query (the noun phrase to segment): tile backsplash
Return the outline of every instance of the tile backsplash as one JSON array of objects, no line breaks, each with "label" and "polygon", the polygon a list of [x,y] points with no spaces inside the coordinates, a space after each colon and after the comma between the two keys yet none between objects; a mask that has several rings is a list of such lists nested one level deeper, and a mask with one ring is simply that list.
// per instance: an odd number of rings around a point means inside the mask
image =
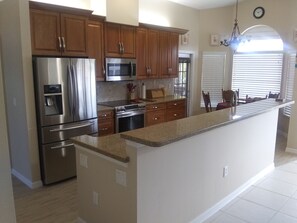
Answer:
[{"label": "tile backsplash", "polygon": [[127,83],[132,83],[136,85],[137,85],[136,92],[139,97],[142,83],[146,84],[146,89],[166,88],[165,89],[166,95],[173,95],[174,93],[174,78],[169,78],[171,79],[166,79],[144,80],[129,81],[107,82],[97,82],[96,86],[97,98],[97,103],[101,102],[117,100],[122,100],[127,99],[127,86],[126,88]]}]

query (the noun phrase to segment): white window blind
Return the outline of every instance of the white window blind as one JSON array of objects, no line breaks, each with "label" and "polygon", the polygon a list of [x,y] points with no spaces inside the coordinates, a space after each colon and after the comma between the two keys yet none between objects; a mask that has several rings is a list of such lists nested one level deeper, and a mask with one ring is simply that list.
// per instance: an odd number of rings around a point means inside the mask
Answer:
[{"label": "white window blind", "polygon": [[[295,64],[297,63],[296,58],[296,53],[290,53],[285,56],[285,62],[284,73],[286,74],[285,89],[285,93],[284,98],[286,98],[288,100],[292,100],[293,98],[294,79],[295,73]],[[291,106],[286,106],[283,110],[283,114],[287,116],[290,116],[291,112]]]},{"label": "white window blind", "polygon": [[267,96],[271,90],[272,93],[279,93],[281,88],[282,72],[283,57],[283,53],[248,53],[244,54],[234,54],[233,59],[232,87],[235,90],[239,89],[239,98],[245,98],[247,94],[250,97],[259,97],[263,98]]},{"label": "white window blind", "polygon": [[[218,102],[222,102],[222,94],[221,90],[223,87],[225,71],[226,52],[203,52],[202,59],[202,74],[201,89],[205,92],[209,92],[212,106],[216,106]],[[202,96],[201,99],[201,107],[204,107],[204,102]]]}]

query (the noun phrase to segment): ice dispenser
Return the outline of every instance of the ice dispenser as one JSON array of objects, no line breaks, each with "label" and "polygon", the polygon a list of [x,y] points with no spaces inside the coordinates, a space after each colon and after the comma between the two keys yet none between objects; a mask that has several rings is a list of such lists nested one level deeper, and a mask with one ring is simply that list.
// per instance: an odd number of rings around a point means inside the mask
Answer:
[{"label": "ice dispenser", "polygon": [[45,115],[49,116],[50,115],[58,115],[63,114],[62,98],[62,94],[61,85],[57,84],[55,85],[44,85],[44,101]]}]

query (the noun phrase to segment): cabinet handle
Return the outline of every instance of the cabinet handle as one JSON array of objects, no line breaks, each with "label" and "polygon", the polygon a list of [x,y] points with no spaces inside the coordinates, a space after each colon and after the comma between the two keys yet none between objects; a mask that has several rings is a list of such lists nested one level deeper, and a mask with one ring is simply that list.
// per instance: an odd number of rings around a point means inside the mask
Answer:
[{"label": "cabinet handle", "polygon": [[119,49],[120,55],[122,51],[121,42],[118,43]]},{"label": "cabinet handle", "polygon": [[99,131],[105,131],[109,129],[107,128],[103,128],[99,129]]},{"label": "cabinet handle", "polygon": [[153,106],[153,109],[157,109],[158,107],[157,106]]},{"label": "cabinet handle", "polygon": [[58,37],[59,45],[59,46],[60,52],[62,48],[61,37]]},{"label": "cabinet handle", "polygon": [[168,74],[171,74],[172,72],[172,68],[168,68]]},{"label": "cabinet handle", "polygon": [[178,115],[176,114],[172,115],[175,117]]},{"label": "cabinet handle", "polygon": [[102,73],[105,74],[105,69],[103,65],[102,68]]},{"label": "cabinet handle", "polygon": [[172,104],[175,106],[177,106],[177,103]]},{"label": "cabinet handle", "polygon": [[154,120],[158,120],[157,116],[156,118],[155,116]]},{"label": "cabinet handle", "polygon": [[63,48],[65,52],[66,47],[65,38],[63,36],[62,38]]},{"label": "cabinet handle", "polygon": [[122,54],[124,54],[125,50],[123,43],[122,41],[121,45],[122,43]]},{"label": "cabinet handle", "polygon": [[101,117],[106,117],[108,115],[106,114],[102,114]]}]

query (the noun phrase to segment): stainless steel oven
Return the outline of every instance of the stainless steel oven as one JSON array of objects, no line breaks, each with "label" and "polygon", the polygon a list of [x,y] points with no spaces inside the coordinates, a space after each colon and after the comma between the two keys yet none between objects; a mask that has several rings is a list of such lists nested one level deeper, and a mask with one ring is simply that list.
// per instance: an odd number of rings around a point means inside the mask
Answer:
[{"label": "stainless steel oven", "polygon": [[126,106],[123,106],[126,108],[116,108],[115,118],[116,130],[117,133],[121,132],[128,131],[135,129],[142,128],[144,127],[145,117],[145,107],[143,107],[136,105],[130,105]]},{"label": "stainless steel oven", "polygon": [[[127,131],[135,129],[144,127],[145,119],[145,103],[141,103],[133,101],[125,100],[118,100],[114,101],[100,102],[99,104],[104,106],[113,107],[115,111],[115,121],[116,133]],[[100,122],[99,125],[100,127]]]},{"label": "stainless steel oven", "polygon": [[106,58],[106,81],[114,81],[131,80],[135,80],[136,78],[136,59],[120,58]]}]

